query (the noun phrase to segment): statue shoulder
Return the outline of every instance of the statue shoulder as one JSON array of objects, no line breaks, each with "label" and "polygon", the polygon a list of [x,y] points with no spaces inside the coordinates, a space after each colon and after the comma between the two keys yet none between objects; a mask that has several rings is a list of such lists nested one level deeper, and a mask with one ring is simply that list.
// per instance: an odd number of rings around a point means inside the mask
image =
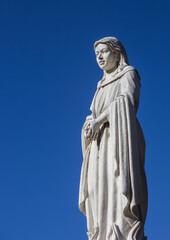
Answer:
[{"label": "statue shoulder", "polygon": [[124,73],[121,78],[120,81],[120,85],[121,89],[125,89],[123,91],[130,89],[140,89],[141,86],[140,81],[140,77],[137,70],[136,69],[136,68],[129,66],[124,70]]},{"label": "statue shoulder", "polygon": [[124,74],[123,73],[123,78],[131,79],[135,79],[139,81],[140,81],[140,76],[136,68],[132,66],[128,66],[124,68],[126,69],[123,70]]}]

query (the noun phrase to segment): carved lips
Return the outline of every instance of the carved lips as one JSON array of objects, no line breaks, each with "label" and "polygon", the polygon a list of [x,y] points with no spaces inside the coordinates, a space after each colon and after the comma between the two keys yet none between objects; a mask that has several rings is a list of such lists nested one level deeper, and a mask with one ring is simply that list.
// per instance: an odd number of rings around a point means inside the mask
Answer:
[{"label": "carved lips", "polygon": [[98,64],[102,65],[106,62],[103,60],[98,62],[100,63]]}]

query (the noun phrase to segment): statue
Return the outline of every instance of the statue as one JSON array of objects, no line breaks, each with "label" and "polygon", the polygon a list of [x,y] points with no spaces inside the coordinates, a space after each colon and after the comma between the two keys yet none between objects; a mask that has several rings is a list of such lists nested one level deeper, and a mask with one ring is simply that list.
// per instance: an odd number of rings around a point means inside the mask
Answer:
[{"label": "statue", "polygon": [[80,180],[79,203],[79,209],[87,218],[88,240],[142,240],[147,239],[144,235],[144,226],[147,210],[147,186],[144,166],[145,158],[145,142],[142,130],[136,116],[139,103],[140,87],[140,77],[137,71],[134,67],[130,66],[126,52],[123,46],[119,40],[113,37],[107,37],[95,42],[94,46],[97,62],[104,73],[102,80],[98,82],[97,89],[91,105],[91,115],[87,117],[82,129],[82,143],[83,161]]}]

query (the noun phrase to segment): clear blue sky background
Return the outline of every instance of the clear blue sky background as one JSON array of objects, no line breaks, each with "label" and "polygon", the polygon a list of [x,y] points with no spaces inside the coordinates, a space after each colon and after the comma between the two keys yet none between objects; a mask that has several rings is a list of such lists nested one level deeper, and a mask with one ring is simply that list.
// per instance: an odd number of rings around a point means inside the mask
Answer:
[{"label": "clear blue sky background", "polygon": [[149,192],[149,207],[146,225],[146,232],[149,240],[169,239],[170,233],[169,221],[170,207],[170,163],[169,159],[170,147],[170,77],[169,66],[170,46],[169,42],[170,4],[166,0],[158,1],[154,0],[130,1],[78,0],[0,0],[0,27],[1,31],[0,44],[0,240],[86,240],[86,218],[78,211],[78,196],[80,172],[82,160],[80,136],[81,128],[86,117],[89,113],[89,107],[98,82],[102,76],[102,72],[97,66],[93,49],[93,42],[105,36],[115,36],[121,40],[125,47],[131,64],[137,68],[141,76],[141,99],[138,114],[145,136],[147,145],[146,156],[146,169]]}]

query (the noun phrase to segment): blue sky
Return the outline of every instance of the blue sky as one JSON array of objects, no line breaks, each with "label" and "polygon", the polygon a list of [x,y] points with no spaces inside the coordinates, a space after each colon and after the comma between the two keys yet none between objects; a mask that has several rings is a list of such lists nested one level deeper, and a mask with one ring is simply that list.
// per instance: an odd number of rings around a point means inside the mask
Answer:
[{"label": "blue sky", "polygon": [[93,46],[95,41],[105,36],[114,36],[120,39],[125,47],[131,64],[137,68],[141,76],[142,87],[138,117],[143,129],[147,144],[146,155],[146,169],[149,192],[149,206],[146,225],[146,234],[149,240],[168,239],[170,235],[169,220],[170,206],[169,208],[170,189],[169,185],[170,165],[169,159],[170,133],[169,91],[170,87],[169,66],[170,47],[169,42],[170,4],[166,0],[158,1],[126,1],[100,0],[96,1],[56,0],[14,0],[0,0],[0,27],[1,31],[0,44],[0,161],[0,240],[65,240],[69,239],[80,240],[86,240],[86,218],[78,211],[78,199],[79,181],[82,158],[80,136],[81,128],[86,117],[89,113],[90,104],[98,82],[102,76],[102,72],[96,64]]}]

